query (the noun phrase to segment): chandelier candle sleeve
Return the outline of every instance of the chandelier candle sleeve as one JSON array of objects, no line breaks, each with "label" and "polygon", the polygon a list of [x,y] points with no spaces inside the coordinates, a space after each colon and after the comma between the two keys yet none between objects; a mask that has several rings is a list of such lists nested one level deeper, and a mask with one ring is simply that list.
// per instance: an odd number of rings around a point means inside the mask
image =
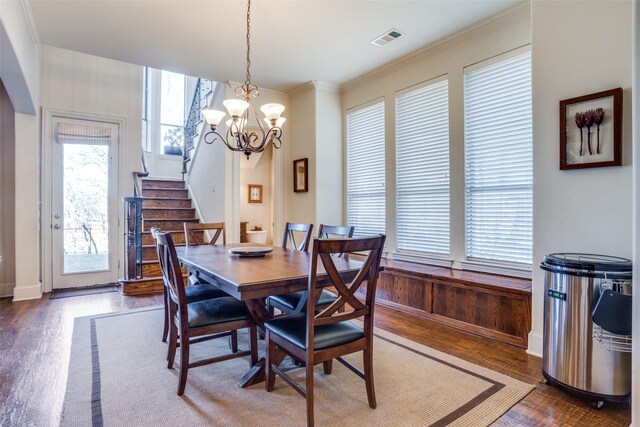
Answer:
[{"label": "chandelier candle sleeve", "polygon": [[[285,108],[283,105],[275,103],[264,104],[260,109],[265,116],[261,121],[257,115],[250,97],[257,97],[259,93],[258,87],[251,82],[250,65],[250,16],[251,0],[247,1],[246,29],[246,80],[242,85],[235,89],[235,94],[240,95],[242,99],[233,98],[225,100],[223,104],[232,118],[226,121],[226,138],[215,130],[226,115],[223,111],[211,110],[203,110],[202,114],[212,130],[205,134],[204,140],[208,145],[219,139],[232,151],[241,151],[248,159],[252,153],[263,152],[270,142],[276,150],[282,146],[282,132],[281,127],[286,119],[281,116]],[[250,130],[248,124],[256,123],[257,129]],[[249,114],[253,115],[254,120],[249,121]],[[262,121],[268,126],[265,128]]]}]

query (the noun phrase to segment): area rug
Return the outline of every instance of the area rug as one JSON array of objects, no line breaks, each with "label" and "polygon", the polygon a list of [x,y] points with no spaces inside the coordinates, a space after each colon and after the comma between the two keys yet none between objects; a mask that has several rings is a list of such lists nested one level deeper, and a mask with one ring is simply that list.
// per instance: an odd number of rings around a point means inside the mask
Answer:
[{"label": "area rug", "polygon": [[107,283],[109,284],[104,284],[81,287],[73,288],[55,289],[51,291],[50,299],[57,299],[71,297],[90,295],[106,293],[113,292],[117,292],[119,289],[119,283]]},{"label": "area rug", "polygon": [[[304,399],[278,377],[274,392],[266,393],[263,383],[242,389],[236,383],[249,368],[248,359],[242,358],[190,369],[185,394],[177,397],[178,369],[166,369],[166,344],[160,342],[163,310],[155,307],[75,319],[68,381],[61,421],[61,426],[157,426],[174,425],[197,426],[302,426],[306,424]],[[535,387],[381,330],[376,330],[374,345],[374,375],[378,408],[372,410],[368,406],[364,382],[341,364],[335,362],[332,375],[325,375],[320,364],[314,373],[316,426],[463,426],[476,427],[489,425],[530,392]],[[192,359],[228,352],[228,340],[220,339],[192,345]],[[355,364],[361,367],[361,353],[347,357]],[[292,372],[304,384],[304,369]],[[242,333],[240,337],[242,347],[247,335]]]}]

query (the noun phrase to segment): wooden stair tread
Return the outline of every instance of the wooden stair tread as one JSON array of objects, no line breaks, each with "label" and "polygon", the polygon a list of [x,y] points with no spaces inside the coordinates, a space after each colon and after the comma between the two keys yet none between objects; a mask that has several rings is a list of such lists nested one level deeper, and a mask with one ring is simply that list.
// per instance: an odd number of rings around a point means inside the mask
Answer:
[{"label": "wooden stair tread", "polygon": [[166,211],[173,210],[195,210],[195,208],[191,207],[190,208],[178,207],[144,207],[141,209],[146,210],[168,210]]},{"label": "wooden stair tread", "polygon": [[179,197],[159,197],[143,196],[142,199],[145,200],[153,200],[151,201],[160,200],[179,200],[181,201],[186,200],[190,200],[190,198],[188,197],[181,198]]}]

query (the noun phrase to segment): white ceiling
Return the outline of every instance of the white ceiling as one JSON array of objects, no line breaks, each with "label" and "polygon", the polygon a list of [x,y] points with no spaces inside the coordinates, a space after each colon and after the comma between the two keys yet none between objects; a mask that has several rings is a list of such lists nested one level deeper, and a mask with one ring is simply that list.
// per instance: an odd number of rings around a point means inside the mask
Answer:
[{"label": "white ceiling", "polygon": [[[287,92],[311,80],[341,85],[475,23],[516,5],[521,0],[416,0],[412,1],[318,0],[253,0],[251,14],[251,72],[253,82],[263,87]],[[220,81],[245,81],[245,24],[246,2],[241,0],[71,0],[29,0],[41,43],[118,60]],[[369,42],[392,27],[404,32],[405,36],[384,47],[374,46]]]}]

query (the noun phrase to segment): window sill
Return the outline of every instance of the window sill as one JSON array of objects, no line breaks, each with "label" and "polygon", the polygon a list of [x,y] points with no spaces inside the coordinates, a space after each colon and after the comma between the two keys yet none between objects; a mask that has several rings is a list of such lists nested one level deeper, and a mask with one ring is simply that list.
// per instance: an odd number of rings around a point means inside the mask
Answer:
[{"label": "window sill", "polygon": [[440,257],[433,255],[418,253],[392,252],[388,252],[386,255],[386,259],[393,260],[403,261],[436,266],[442,267],[451,268],[454,262],[446,257]]},{"label": "window sill", "polygon": [[530,265],[502,263],[493,263],[485,261],[471,260],[459,261],[460,270],[466,270],[512,277],[517,277],[531,280],[532,276],[532,269]]}]

